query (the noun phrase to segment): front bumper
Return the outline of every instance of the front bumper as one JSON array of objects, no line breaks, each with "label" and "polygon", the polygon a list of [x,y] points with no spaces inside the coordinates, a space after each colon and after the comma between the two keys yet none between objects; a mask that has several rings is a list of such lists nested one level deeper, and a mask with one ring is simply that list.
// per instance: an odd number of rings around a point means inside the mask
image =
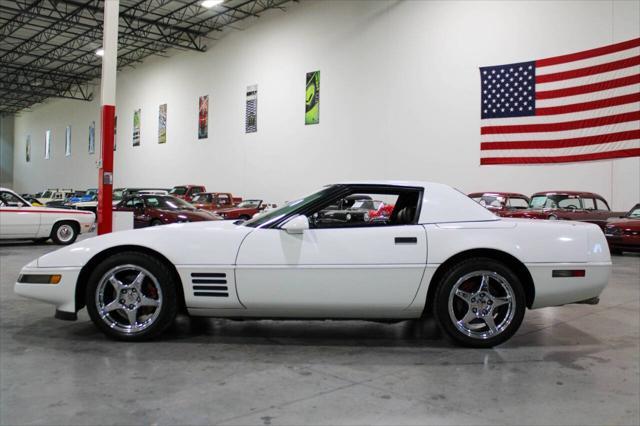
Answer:
[{"label": "front bumper", "polygon": [[45,268],[40,268],[32,265],[23,267],[19,275],[61,275],[61,281],[57,284],[40,284],[16,282],[14,286],[14,290],[16,294],[29,298],[52,304],[55,306],[57,311],[76,314],[76,307],[75,298],[77,281],[81,268],[77,267]]}]

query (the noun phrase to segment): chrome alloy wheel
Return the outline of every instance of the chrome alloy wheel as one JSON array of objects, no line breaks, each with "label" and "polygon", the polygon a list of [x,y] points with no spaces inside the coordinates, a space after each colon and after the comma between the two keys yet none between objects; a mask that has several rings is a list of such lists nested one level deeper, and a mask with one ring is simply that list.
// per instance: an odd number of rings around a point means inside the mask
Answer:
[{"label": "chrome alloy wheel", "polygon": [[64,243],[66,243],[70,241],[74,236],[75,235],[75,231],[72,225],[64,223],[64,224],[60,225],[56,231],[56,235],[58,239],[59,240]]},{"label": "chrome alloy wheel", "polygon": [[101,279],[95,292],[97,310],[101,319],[110,327],[124,333],[131,334],[144,330],[153,324],[159,316],[163,301],[161,288],[157,279],[147,270],[137,265],[127,264],[110,269]]},{"label": "chrome alloy wheel", "polygon": [[498,273],[490,271],[475,271],[461,277],[454,285],[449,295],[448,308],[450,318],[458,330],[470,337],[483,340],[497,336],[505,330],[513,320],[515,313],[515,293],[508,281]]}]

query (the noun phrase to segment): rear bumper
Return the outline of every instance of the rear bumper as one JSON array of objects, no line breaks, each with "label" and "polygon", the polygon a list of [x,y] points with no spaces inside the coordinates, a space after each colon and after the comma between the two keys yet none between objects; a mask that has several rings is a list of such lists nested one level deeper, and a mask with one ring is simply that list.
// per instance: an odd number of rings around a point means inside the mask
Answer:
[{"label": "rear bumper", "polygon": [[[531,264],[527,265],[532,276],[535,287],[535,297],[531,309],[575,303],[599,297],[609,280],[611,265],[610,261],[600,263],[574,263],[552,264]],[[585,270],[585,277],[565,277],[553,278],[551,273],[555,270],[575,270]]]},{"label": "rear bumper", "polygon": [[57,284],[42,284],[24,283],[16,282],[14,286],[14,290],[16,294],[29,298],[52,304],[55,306],[57,311],[68,313],[76,313],[75,294],[77,280],[80,272],[81,267],[46,268],[42,268],[30,266],[25,266],[20,273],[22,275],[50,275],[61,274],[61,281]]}]

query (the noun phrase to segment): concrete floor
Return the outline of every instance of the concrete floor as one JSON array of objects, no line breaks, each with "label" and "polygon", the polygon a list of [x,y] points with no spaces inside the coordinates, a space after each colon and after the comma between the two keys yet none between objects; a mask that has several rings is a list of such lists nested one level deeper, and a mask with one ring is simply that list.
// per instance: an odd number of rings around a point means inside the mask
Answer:
[{"label": "concrete floor", "polygon": [[290,424],[336,425],[349,424],[455,424],[636,425],[640,423],[640,256],[614,256],[613,277],[598,306],[574,305],[528,312],[519,333],[506,344],[492,350],[471,350],[456,348],[440,337],[432,323],[405,322],[393,325],[358,322],[297,322],[202,320],[181,319],[162,341],[134,344],[110,341],[96,330],[83,310],[77,323],[53,320],[53,307],[15,296],[12,289],[20,267],[34,258],[57,248],[51,244],[1,243],[0,254],[0,425],[32,424],[214,424],[265,425]]}]

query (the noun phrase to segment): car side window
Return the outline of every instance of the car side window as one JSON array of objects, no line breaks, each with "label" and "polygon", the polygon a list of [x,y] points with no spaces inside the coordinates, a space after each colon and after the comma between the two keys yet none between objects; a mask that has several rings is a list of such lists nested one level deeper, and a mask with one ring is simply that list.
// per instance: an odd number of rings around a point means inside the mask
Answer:
[{"label": "car side window", "polygon": [[217,199],[218,204],[229,205],[230,203],[228,195],[219,195]]},{"label": "car side window", "polygon": [[558,201],[558,207],[562,209],[579,209],[581,208],[580,199],[571,197],[569,198],[565,198]]},{"label": "car side window", "polygon": [[594,200],[591,198],[584,198],[582,199],[583,207],[586,210],[595,210],[596,208]]},{"label": "car side window", "polygon": [[611,211],[610,210],[607,204],[602,200],[595,198],[597,210],[607,211]]},{"label": "car side window", "polygon": [[528,208],[529,204],[527,200],[522,198],[509,198],[508,201],[507,205],[509,208],[516,209],[524,209]]},{"label": "car side window", "polygon": [[1,192],[0,195],[0,206],[13,207],[19,207],[24,206],[24,204],[21,199],[20,199],[13,194],[9,192]]},{"label": "car side window", "polygon": [[307,214],[311,229],[388,226],[399,225],[410,225],[416,223],[418,211],[418,204],[420,197],[420,192],[416,190],[373,191],[367,192],[357,192],[331,200]]}]

